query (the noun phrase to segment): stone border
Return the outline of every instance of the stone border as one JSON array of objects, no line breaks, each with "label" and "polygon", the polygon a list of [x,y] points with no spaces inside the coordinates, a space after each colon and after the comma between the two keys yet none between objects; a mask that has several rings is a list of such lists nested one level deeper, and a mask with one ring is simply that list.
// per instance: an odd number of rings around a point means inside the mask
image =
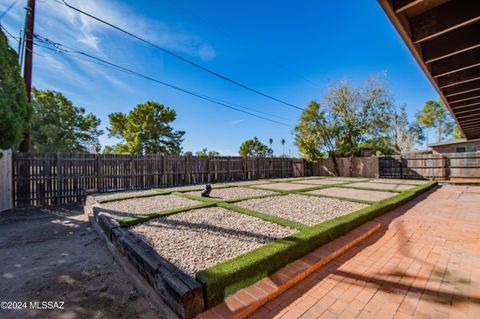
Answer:
[{"label": "stone border", "polygon": [[94,228],[106,242],[110,250],[116,259],[129,274],[139,278],[134,278],[133,282],[140,291],[144,291],[147,297],[166,318],[191,318],[205,310],[203,291],[203,285],[194,278],[186,274],[161,256],[152,248],[128,230],[122,227],[114,218],[95,203],[92,198],[87,198],[87,202],[84,208],[84,213],[88,215],[90,221]]}]

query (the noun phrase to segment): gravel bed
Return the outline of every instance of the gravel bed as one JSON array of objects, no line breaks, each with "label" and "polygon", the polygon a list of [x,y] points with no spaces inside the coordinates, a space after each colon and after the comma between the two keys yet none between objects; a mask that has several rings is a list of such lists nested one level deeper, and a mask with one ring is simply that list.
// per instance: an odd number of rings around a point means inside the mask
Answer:
[{"label": "gravel bed", "polygon": [[267,181],[263,180],[258,180],[254,181],[242,181],[234,182],[220,183],[212,184],[213,187],[218,186],[245,186],[254,185],[263,184]]},{"label": "gravel bed", "polygon": [[329,188],[321,189],[308,192],[312,194],[332,196],[343,197],[353,199],[372,201],[380,201],[391,197],[397,195],[394,193],[388,192],[352,189],[333,187]]},{"label": "gravel bed", "polygon": [[346,201],[336,199],[307,196],[292,194],[288,195],[268,198],[247,200],[236,203],[236,205],[245,208],[298,222],[311,226],[339,216],[345,215],[368,206],[368,205]]},{"label": "gravel bed", "polygon": [[317,185],[331,185],[345,183],[348,181],[336,179],[311,179],[309,180],[305,180],[295,181],[292,183],[299,183]]},{"label": "gravel bed", "polygon": [[160,195],[151,197],[124,200],[106,203],[101,205],[104,208],[112,215],[117,218],[129,217],[140,214],[145,214],[156,213],[161,211],[184,207],[193,206],[202,203],[199,201],[187,199],[180,196],[170,195]]},{"label": "gravel bed", "polygon": [[[239,182],[217,183],[211,183],[211,184],[213,188],[217,187],[234,186],[247,186],[251,185],[262,184],[266,182],[264,181],[239,181]],[[165,188],[162,190],[173,191],[190,191],[203,190],[205,187],[206,183],[204,184],[190,185]]]},{"label": "gravel bed", "polygon": [[332,180],[350,181],[364,181],[368,180],[368,178],[352,177],[346,177],[338,176],[340,177],[334,176],[330,176],[325,178]]},{"label": "gravel bed", "polygon": [[295,181],[307,179],[304,177],[291,177],[289,178],[278,178],[268,180],[271,182],[282,182]]},{"label": "gravel bed", "polygon": [[[217,189],[213,188],[210,194],[210,198],[215,199],[220,199],[224,200],[229,199],[234,199],[250,197],[266,195],[272,195],[277,193],[269,191],[248,188],[242,187],[234,187],[230,188],[223,188]],[[197,191],[193,192],[188,192],[187,194],[198,196],[201,196],[201,191]]]},{"label": "gravel bed", "polygon": [[146,195],[153,194],[157,194],[159,193],[155,190],[151,189],[150,190],[132,191],[117,192],[113,193],[95,195],[95,199],[98,201],[104,200],[109,199],[107,200],[121,198],[131,196]]},{"label": "gravel bed", "polygon": [[364,182],[361,182],[357,183],[353,183],[345,186],[350,187],[355,187],[372,188],[376,189],[393,190],[402,191],[410,189],[416,187],[413,185],[398,184],[390,183],[380,183]]},{"label": "gravel bed", "polygon": [[129,229],[141,238],[151,246],[162,256],[187,273],[193,275],[197,272],[260,247],[269,242],[292,234],[296,231],[288,228],[253,217],[234,212],[218,207],[209,207],[152,220]]},{"label": "gravel bed", "polygon": [[272,183],[256,185],[258,187],[265,188],[263,189],[282,190],[287,190],[285,191],[292,190],[298,190],[311,188],[316,186],[314,185],[310,185],[290,183],[283,183],[279,182],[281,183]]}]

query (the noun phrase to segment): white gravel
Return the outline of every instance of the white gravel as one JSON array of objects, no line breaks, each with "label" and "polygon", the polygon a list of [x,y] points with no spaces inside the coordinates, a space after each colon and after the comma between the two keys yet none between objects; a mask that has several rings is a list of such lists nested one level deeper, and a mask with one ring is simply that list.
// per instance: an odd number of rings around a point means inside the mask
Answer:
[{"label": "white gravel", "polygon": [[[211,184],[213,188],[217,187],[234,186],[246,186],[260,184],[266,183],[263,181],[257,180],[259,181],[243,181],[235,182],[215,183],[211,183]],[[203,183],[205,184],[201,184],[182,186],[164,188],[161,190],[172,191],[189,191],[202,190],[206,187],[204,186],[208,183]]]},{"label": "white gravel", "polygon": [[[256,189],[242,187],[222,188],[216,190],[214,186],[210,194],[210,198],[215,199],[235,199],[242,198],[276,194],[274,192]],[[187,194],[198,196],[201,196],[201,191],[197,191],[193,192],[188,192]]]},{"label": "white gravel", "polygon": [[421,180],[401,179],[375,179],[370,181],[372,183],[386,183],[391,184],[389,183],[398,184],[406,184],[419,185],[424,184],[428,182],[427,180]]},{"label": "white gravel", "polygon": [[314,187],[317,187],[314,185],[301,184],[289,183],[284,183],[281,182],[277,183],[272,183],[256,185],[256,187],[265,188],[263,189],[282,190],[286,190],[284,191],[293,190],[297,190],[306,189]]},{"label": "white gravel", "polygon": [[294,183],[298,183],[316,185],[331,185],[344,183],[348,182],[348,181],[336,179],[311,179],[309,180],[302,180],[292,182]]},{"label": "white gravel", "polygon": [[238,206],[272,215],[283,218],[302,223],[310,226],[318,224],[330,219],[347,214],[368,206],[368,205],[352,202],[335,199],[326,198],[293,194],[289,195],[258,199],[253,199],[239,202],[234,205]]},{"label": "white gravel", "polygon": [[413,185],[402,184],[390,183],[380,183],[364,182],[361,182],[357,183],[353,183],[345,186],[348,187],[359,187],[376,189],[389,190],[403,191],[416,187]]},{"label": "white gravel", "polygon": [[100,205],[116,218],[130,217],[139,214],[145,214],[156,213],[161,211],[184,207],[193,206],[201,203],[201,202],[184,198],[180,196],[170,195],[161,195],[157,196],[116,201],[102,204]]},{"label": "white gravel", "polygon": [[160,193],[153,189],[149,189],[151,190],[131,191],[127,191],[119,192],[104,194],[95,195],[95,198],[97,201],[114,199],[132,196],[146,195],[151,194],[156,194]]},{"label": "white gravel", "polygon": [[285,237],[296,231],[291,229],[253,217],[234,212],[218,207],[210,207],[177,214],[157,219],[132,227],[130,230],[141,238],[151,246],[162,256],[187,273],[193,275],[199,271],[257,248],[271,241]]}]

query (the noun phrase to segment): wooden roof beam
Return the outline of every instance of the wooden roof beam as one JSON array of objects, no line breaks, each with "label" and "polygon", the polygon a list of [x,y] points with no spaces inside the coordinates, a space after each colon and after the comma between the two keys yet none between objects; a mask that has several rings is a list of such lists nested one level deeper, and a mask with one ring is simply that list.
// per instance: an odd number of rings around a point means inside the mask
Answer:
[{"label": "wooden roof beam", "polygon": [[466,130],[476,128],[480,128],[480,123],[478,123],[474,125],[469,125],[465,126],[465,129],[468,129]]},{"label": "wooden roof beam", "polygon": [[400,13],[424,1],[422,0],[394,0],[392,4],[393,8],[394,9],[396,13]]},{"label": "wooden roof beam", "polygon": [[477,119],[466,119],[468,120],[464,120],[460,123],[463,125],[465,124],[466,125],[479,122],[479,120]]},{"label": "wooden roof beam", "polygon": [[457,95],[466,93],[480,90],[480,80],[474,80],[476,81],[471,81],[463,84],[459,84],[459,85],[446,88],[443,89],[443,92],[446,97],[451,97]]},{"label": "wooden roof beam", "polygon": [[[414,44],[411,37],[410,24],[404,14],[396,14],[392,6],[392,0],[378,0],[378,1],[393,24],[416,60],[434,87],[440,95],[440,99],[444,102],[455,121],[459,126],[461,132],[464,133],[462,128],[457,118],[450,107],[449,103],[439,85],[430,73],[430,71],[423,59],[420,45]],[[451,90],[458,90],[459,87],[454,87],[456,88]],[[411,8],[414,9],[418,7],[416,6]],[[470,137],[465,134],[468,138],[472,138]],[[442,6],[440,5],[434,8]]]},{"label": "wooden roof beam", "polygon": [[441,89],[448,87],[477,80],[480,80],[480,66],[476,66],[471,68],[470,68],[457,72],[443,76],[437,79],[439,85]]},{"label": "wooden roof beam", "polygon": [[480,38],[474,35],[480,34],[480,23],[475,23],[448,33],[440,37],[433,39],[422,44],[422,52],[425,63],[430,63],[470,50],[480,47]]},{"label": "wooden roof beam", "polygon": [[454,110],[454,111],[457,116],[460,115],[466,114],[479,113],[480,111],[480,103],[473,105],[468,108],[469,109]]},{"label": "wooden roof beam", "polygon": [[435,38],[439,36],[458,29],[462,27],[480,20],[480,1],[464,0],[455,0],[443,4],[417,16],[411,18],[409,22],[412,34],[412,39],[414,43],[418,44]]},{"label": "wooden roof beam", "polygon": [[474,118],[478,120],[480,120],[480,113],[478,112],[475,114],[469,114],[457,116],[458,121],[461,123],[462,121],[462,119],[470,119]]},{"label": "wooden roof beam", "polygon": [[[480,45],[478,48],[460,53],[438,61],[431,63],[430,65],[432,76],[436,78],[444,76],[453,73],[468,69],[480,65]],[[480,32],[478,37],[480,39]]]},{"label": "wooden roof beam", "polygon": [[446,99],[450,102],[448,103],[452,103],[466,101],[474,99],[480,97],[480,87],[479,90],[475,91],[468,92],[455,95],[448,98]]},{"label": "wooden roof beam", "polygon": [[480,97],[477,98],[469,100],[452,103],[450,103],[450,105],[454,111],[455,110],[460,108],[464,108],[469,106],[476,105],[479,103],[480,103]]}]

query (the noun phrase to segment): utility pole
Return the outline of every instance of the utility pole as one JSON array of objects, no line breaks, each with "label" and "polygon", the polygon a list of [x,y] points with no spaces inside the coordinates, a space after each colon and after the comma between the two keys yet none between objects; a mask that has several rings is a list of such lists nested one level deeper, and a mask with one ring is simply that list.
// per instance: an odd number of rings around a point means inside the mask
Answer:
[{"label": "utility pole", "polygon": [[[29,103],[31,102],[32,78],[33,39],[34,31],[35,5],[35,0],[29,0],[27,9],[26,14],[26,26],[24,35],[25,43],[25,50],[24,73],[24,79],[26,87],[27,98]],[[20,145],[19,150],[23,152],[28,152],[30,148],[30,144],[31,140],[29,127],[24,135],[24,138]]]}]

